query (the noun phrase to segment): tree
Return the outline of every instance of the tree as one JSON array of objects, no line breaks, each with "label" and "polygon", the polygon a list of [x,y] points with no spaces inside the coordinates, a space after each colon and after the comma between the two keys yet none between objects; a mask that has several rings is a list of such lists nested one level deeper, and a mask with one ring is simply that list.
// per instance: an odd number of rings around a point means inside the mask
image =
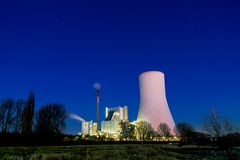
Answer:
[{"label": "tree", "polygon": [[229,134],[233,132],[234,128],[232,124],[228,118],[219,116],[214,108],[213,108],[210,113],[208,117],[206,119],[204,123],[204,125],[205,131],[213,137],[214,137],[218,138]]},{"label": "tree", "polygon": [[38,111],[36,118],[36,130],[37,134],[42,135],[56,135],[61,134],[65,126],[66,112],[66,111],[63,105],[59,104],[48,104],[44,106]]},{"label": "tree", "polygon": [[23,135],[31,135],[32,133],[33,126],[34,114],[35,99],[34,94],[35,93],[31,92],[30,93],[27,100],[25,107],[23,111],[23,115],[22,124],[21,130]]},{"label": "tree", "polygon": [[153,135],[154,131],[153,133],[153,129],[151,125],[151,124],[145,121],[140,121],[138,122],[137,123],[136,128],[138,136],[141,141],[150,140]]},{"label": "tree", "polygon": [[20,99],[18,99],[15,104],[14,120],[13,123],[13,131],[16,133],[21,133],[23,118],[23,111],[26,104],[26,102]]},{"label": "tree", "polygon": [[123,140],[128,138],[128,122],[122,122],[121,120],[120,124],[121,128],[120,135],[120,140]]},{"label": "tree", "polygon": [[11,127],[13,123],[13,113],[14,101],[10,98],[6,98],[8,99],[3,99],[0,103],[0,119],[1,131],[2,133],[6,133],[10,132]]},{"label": "tree", "polygon": [[236,142],[236,135],[233,134],[235,129],[234,128],[233,124],[230,122],[229,118],[218,115],[214,107],[210,112],[210,113],[207,117],[204,123],[204,127],[207,133],[211,135],[213,137],[213,141],[218,148],[222,150],[225,150],[229,159],[239,159],[235,157],[238,155],[237,154],[233,152],[234,142]]},{"label": "tree", "polygon": [[191,124],[184,122],[180,123],[177,123],[176,128],[176,130],[177,134],[181,136],[183,142],[185,143],[189,143],[189,142],[193,137],[195,132],[194,129]]},{"label": "tree", "polygon": [[160,136],[168,137],[172,134],[170,133],[171,131],[169,127],[166,123],[160,123],[158,127],[158,132]]},{"label": "tree", "polygon": [[149,127],[149,131],[147,133],[146,140],[148,140],[153,141],[158,135],[158,134],[152,127],[152,125],[150,129]]},{"label": "tree", "polygon": [[136,139],[135,132],[135,125],[132,124],[128,122],[121,122],[120,125],[121,125],[120,140],[124,139],[129,140],[131,141]]},{"label": "tree", "polygon": [[235,131],[234,127],[232,123],[229,119],[230,118],[224,117],[223,120],[223,126],[222,124],[223,130],[223,134],[226,135],[233,133]]},{"label": "tree", "polygon": [[131,141],[136,140],[135,132],[136,126],[132,124],[129,124],[128,127],[127,132],[128,130],[128,139]]}]

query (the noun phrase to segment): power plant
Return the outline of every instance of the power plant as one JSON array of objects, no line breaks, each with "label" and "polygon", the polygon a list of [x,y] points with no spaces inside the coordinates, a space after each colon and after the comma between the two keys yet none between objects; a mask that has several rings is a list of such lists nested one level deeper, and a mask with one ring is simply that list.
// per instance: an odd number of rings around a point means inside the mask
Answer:
[{"label": "power plant", "polygon": [[140,105],[138,114],[137,121],[146,121],[150,123],[155,131],[157,131],[157,129],[160,123],[166,123],[169,127],[171,129],[171,133],[174,134],[175,123],[173,119],[167,102],[165,88],[165,84],[164,73],[157,71],[150,71],[142,73],[139,77],[140,93]]},{"label": "power plant", "polygon": [[[106,107],[106,118],[101,123],[101,127],[100,129],[99,116],[100,95],[100,91],[101,85],[95,82],[94,87],[96,90],[96,122],[90,121],[82,121],[82,135],[92,135],[105,134],[110,137],[114,138],[119,136],[122,130],[120,123],[125,125],[130,124],[135,125],[139,124],[135,122],[145,121],[151,124],[152,128],[156,131],[158,131],[159,124],[163,123],[167,124],[170,129],[171,135],[175,135],[174,131],[175,123],[171,114],[167,101],[165,89],[165,80],[164,73],[157,71],[150,71],[142,73],[139,77],[140,99],[139,111],[138,112],[137,121],[130,122],[128,118],[128,107],[126,106],[113,107],[111,108]],[[72,114],[72,118],[76,119],[76,115],[75,118]]]}]

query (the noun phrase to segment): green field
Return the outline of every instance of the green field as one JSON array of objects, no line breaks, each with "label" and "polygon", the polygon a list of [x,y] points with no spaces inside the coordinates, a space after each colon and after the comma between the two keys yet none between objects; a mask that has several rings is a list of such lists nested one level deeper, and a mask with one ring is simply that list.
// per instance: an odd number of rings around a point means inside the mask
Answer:
[{"label": "green field", "polygon": [[118,145],[116,144],[112,145],[88,145],[66,146],[58,146],[36,147],[0,147],[0,159],[3,160],[66,160],[179,160],[193,160],[197,159],[210,160],[216,160],[227,159],[226,153],[222,151],[218,151],[216,148],[210,147],[202,147],[190,146],[180,147],[173,145],[147,144],[132,144]]}]

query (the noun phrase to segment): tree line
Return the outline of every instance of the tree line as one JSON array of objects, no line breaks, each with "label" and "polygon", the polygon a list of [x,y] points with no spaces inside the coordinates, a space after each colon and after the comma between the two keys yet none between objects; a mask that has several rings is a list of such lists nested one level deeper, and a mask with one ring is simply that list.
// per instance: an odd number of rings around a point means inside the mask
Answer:
[{"label": "tree line", "polygon": [[43,105],[37,112],[35,109],[35,97],[33,92],[30,92],[26,100],[20,99],[15,100],[11,98],[0,99],[0,145],[14,145],[35,144],[55,141],[57,138],[61,137],[65,125],[66,111],[64,105],[56,103],[49,104]]},{"label": "tree line", "polygon": [[122,129],[120,136],[120,140],[134,141],[139,140],[147,143],[151,142],[155,142],[161,140],[161,143],[175,143],[173,137],[176,137],[178,139],[177,143],[179,147],[183,145],[211,146],[214,146],[221,150],[225,151],[230,159],[237,155],[234,147],[240,147],[240,134],[238,128],[233,124],[229,118],[219,115],[215,109],[213,108],[205,118],[203,122],[203,129],[201,132],[196,130],[190,123],[186,122],[181,122],[176,124],[174,131],[175,135],[171,135],[172,132],[169,127],[166,123],[160,123],[156,132],[153,128],[150,123],[143,121],[138,122],[134,125],[130,123],[121,123]]},{"label": "tree line", "polygon": [[[20,99],[15,100],[11,98],[0,99],[0,145],[59,145],[63,144],[67,138],[67,143],[76,143],[76,137],[71,135],[64,135],[63,131],[65,126],[66,112],[64,105],[57,103],[52,103],[44,105],[37,111],[35,107],[35,97],[33,92],[30,92],[26,100]],[[172,141],[174,137],[177,137],[179,146],[187,144],[200,145],[213,145],[223,149],[230,148],[233,146],[240,146],[240,134],[237,129],[230,120],[230,119],[219,115],[214,108],[212,109],[203,122],[204,129],[202,132],[196,131],[190,123],[184,122],[177,123],[175,130],[174,128],[175,135],[171,135],[172,132],[166,123],[160,123],[156,132],[149,123],[144,121],[136,122],[136,124],[125,122],[120,122],[121,130],[119,138],[119,141],[132,142],[136,141],[147,142],[152,142],[161,141],[168,142]],[[94,136],[87,135],[87,138],[91,141],[105,142],[107,140],[112,140],[107,135],[103,134],[102,135]],[[78,142],[79,145],[85,141],[81,136]]]}]

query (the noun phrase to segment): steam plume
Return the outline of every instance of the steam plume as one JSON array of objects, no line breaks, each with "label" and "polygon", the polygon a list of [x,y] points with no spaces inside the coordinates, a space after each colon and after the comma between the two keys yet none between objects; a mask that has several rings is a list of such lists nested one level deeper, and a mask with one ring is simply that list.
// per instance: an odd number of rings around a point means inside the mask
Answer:
[{"label": "steam plume", "polygon": [[101,87],[101,84],[99,83],[94,83],[93,88],[98,89],[98,91]]},{"label": "steam plume", "polygon": [[82,122],[85,122],[85,120],[76,114],[72,113],[67,113],[67,116],[72,119]]}]

